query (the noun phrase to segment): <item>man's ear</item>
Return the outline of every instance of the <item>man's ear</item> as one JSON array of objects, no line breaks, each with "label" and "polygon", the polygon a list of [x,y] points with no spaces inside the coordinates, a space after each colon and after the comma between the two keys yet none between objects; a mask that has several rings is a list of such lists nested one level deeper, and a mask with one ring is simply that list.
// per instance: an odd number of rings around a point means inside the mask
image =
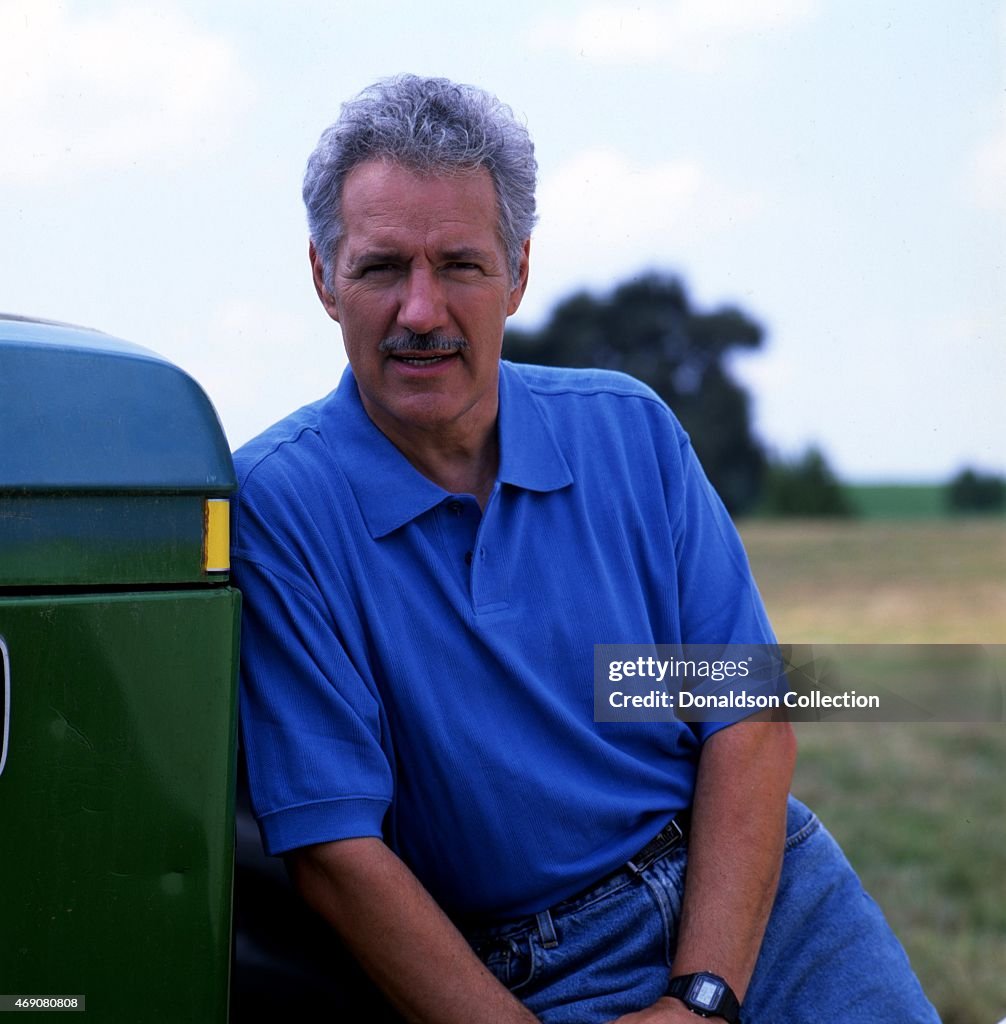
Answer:
[{"label": "man's ear", "polygon": [[507,316],[513,315],[519,307],[527,287],[529,272],[529,261],[530,239],[526,239],[523,245],[519,271],[518,282],[512,289],[509,298],[507,309]]},{"label": "man's ear", "polygon": [[325,267],[312,240],[309,244],[309,257],[312,269],[312,275],[316,291],[323,306],[330,317],[338,323],[339,319],[337,305],[334,296],[328,289],[325,279]]}]

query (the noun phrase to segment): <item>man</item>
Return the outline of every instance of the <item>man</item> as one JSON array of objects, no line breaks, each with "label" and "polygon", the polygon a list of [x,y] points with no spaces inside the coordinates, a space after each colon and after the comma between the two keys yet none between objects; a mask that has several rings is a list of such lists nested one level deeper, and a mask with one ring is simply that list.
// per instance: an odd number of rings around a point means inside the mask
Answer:
[{"label": "man", "polygon": [[764,1021],[935,1020],[895,940],[816,818],[786,796],[796,751],[785,723],[596,723],[593,718],[593,644],[772,643],[772,635],[738,539],[671,412],[646,387],[618,374],[519,367],[500,362],[503,329],[527,286],[536,166],[528,134],[493,96],[445,81],[404,76],[376,84],[347,106],[311,156],[305,181],[314,282],[325,311],[341,325],[350,367],[334,394],[283,421],[237,453],[241,492],[235,518],[234,566],[244,597],[242,729],[255,808],[268,852],[285,855],[295,883],[408,1020],[452,1022],[675,1022],[704,1015]]}]

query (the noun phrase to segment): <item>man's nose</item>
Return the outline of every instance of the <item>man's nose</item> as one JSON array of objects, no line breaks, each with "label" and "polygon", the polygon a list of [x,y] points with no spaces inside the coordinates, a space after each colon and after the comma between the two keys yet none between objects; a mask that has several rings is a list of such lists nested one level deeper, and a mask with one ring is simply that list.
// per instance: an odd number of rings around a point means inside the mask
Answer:
[{"label": "man's nose", "polygon": [[399,307],[398,325],[419,334],[426,334],[446,327],[446,298],[442,284],[434,271],[424,268],[417,268],[410,271],[402,283],[403,291]]}]

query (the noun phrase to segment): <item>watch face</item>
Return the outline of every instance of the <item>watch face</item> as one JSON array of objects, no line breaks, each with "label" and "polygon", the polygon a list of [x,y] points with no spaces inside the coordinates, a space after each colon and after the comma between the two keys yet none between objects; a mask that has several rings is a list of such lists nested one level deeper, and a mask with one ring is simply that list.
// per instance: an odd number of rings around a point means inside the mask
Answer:
[{"label": "watch face", "polygon": [[694,980],[691,990],[688,995],[689,1000],[698,1008],[706,1010],[712,1010],[717,1008],[723,991],[723,985],[715,979],[707,975],[699,974]]}]

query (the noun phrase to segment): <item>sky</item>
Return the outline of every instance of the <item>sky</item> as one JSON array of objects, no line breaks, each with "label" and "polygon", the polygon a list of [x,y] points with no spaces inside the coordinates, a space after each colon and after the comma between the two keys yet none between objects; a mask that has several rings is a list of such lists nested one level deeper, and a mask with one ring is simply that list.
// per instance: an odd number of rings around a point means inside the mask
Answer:
[{"label": "sky", "polygon": [[345,363],[339,330],[320,307],[311,282],[300,184],[307,156],[344,101],[379,77],[407,70],[474,83],[499,95],[531,129],[539,164],[539,225],[533,238],[530,286],[513,324],[535,328],[557,302],[582,287],[601,294],[650,268],[678,274],[701,310],[736,304],[766,329],[765,346],[732,364],[753,395],[756,432],[770,449],[787,458],[816,443],[847,481],[941,481],[965,465],[1002,473],[1006,466],[1006,2],[998,0],[669,0],[648,4],[567,0],[497,4],[212,0],[0,0],[0,311],[84,324],[150,348],[185,368],[209,393],[234,448],[299,406],[335,388]]}]

